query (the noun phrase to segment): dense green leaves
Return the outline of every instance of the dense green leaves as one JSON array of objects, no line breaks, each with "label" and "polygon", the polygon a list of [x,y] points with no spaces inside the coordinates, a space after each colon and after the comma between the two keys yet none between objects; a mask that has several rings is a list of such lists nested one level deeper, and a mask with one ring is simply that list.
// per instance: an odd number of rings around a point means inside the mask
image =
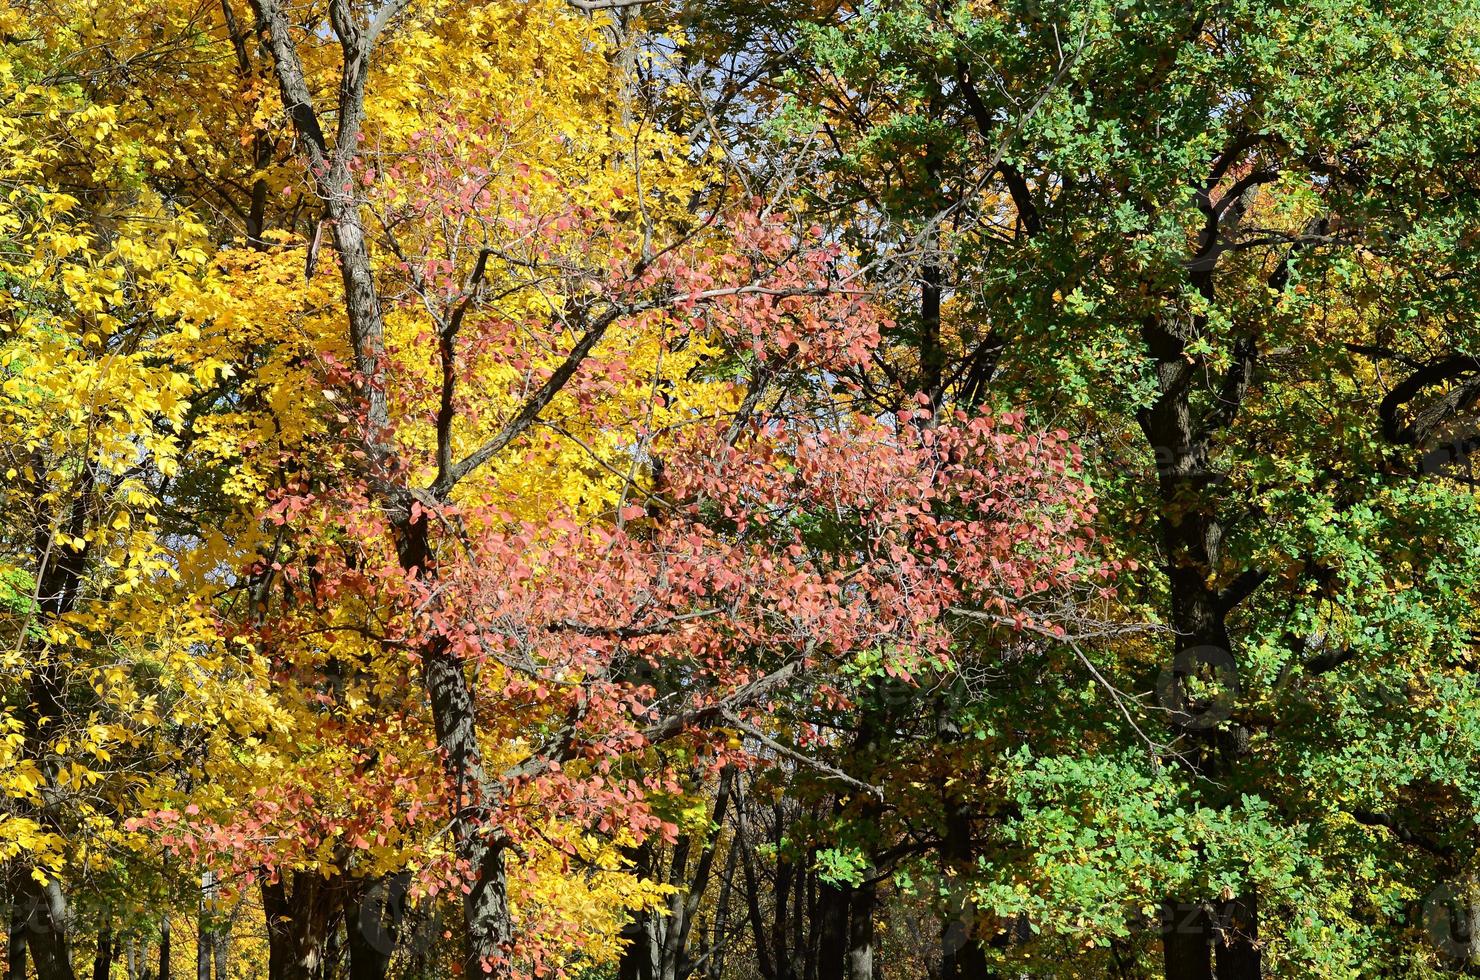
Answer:
[{"label": "dense green leaves", "polygon": [[[781,91],[752,94],[785,105],[795,148],[821,130],[828,148],[815,175],[814,208],[834,219],[895,301],[892,352],[860,386],[883,409],[915,388],[948,405],[1024,406],[1081,440],[1112,546],[1142,567],[1121,580],[1122,616],[1168,627],[1155,637],[1087,645],[1103,684],[1075,656],[1015,661],[988,636],[961,635],[1003,678],[951,705],[952,730],[977,732],[942,759],[938,743],[914,761],[969,810],[975,894],[998,919],[1025,914],[1037,934],[1103,946],[1112,937],[1153,956],[1159,903],[1259,894],[1265,972],[1334,976],[1423,970],[1440,956],[1419,925],[1425,895],[1470,872],[1480,801],[1473,793],[1479,687],[1472,672],[1480,566],[1480,521],[1472,486],[1461,480],[1475,425],[1480,186],[1480,6],[1471,3],[1243,2],[863,3],[796,27]],[[1181,730],[1156,701],[1156,679],[1180,646],[1226,643],[1239,666],[1233,716],[1209,736]],[[891,738],[928,744],[940,736],[895,725]]]}]

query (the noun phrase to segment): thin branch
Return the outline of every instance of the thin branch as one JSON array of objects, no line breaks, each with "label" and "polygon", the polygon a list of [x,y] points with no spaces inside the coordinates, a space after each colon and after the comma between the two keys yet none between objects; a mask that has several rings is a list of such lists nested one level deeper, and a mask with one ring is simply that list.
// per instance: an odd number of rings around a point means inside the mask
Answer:
[{"label": "thin branch", "polygon": [[820,760],[800,752],[773,739],[754,726],[746,722],[733,712],[723,711],[720,716],[730,725],[742,731],[776,753],[817,771],[832,780],[845,784],[870,795],[881,802],[885,799],[882,787],[864,782]]}]

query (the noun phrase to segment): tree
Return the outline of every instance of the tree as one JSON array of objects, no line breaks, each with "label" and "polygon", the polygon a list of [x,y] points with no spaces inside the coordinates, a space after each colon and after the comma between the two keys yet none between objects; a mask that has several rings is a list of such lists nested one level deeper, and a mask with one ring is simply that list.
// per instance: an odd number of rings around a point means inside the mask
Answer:
[{"label": "tree", "polygon": [[[1188,926],[1163,930],[1167,976],[1258,976],[1262,960],[1336,971],[1369,942],[1405,961],[1404,913],[1372,898],[1345,895],[1340,875],[1314,868],[1356,868],[1390,843],[1335,829],[1409,809],[1397,784],[1373,780],[1385,738],[1469,744],[1460,730],[1433,732],[1418,695],[1384,699],[1375,692],[1401,674],[1464,716],[1473,699],[1462,667],[1473,582],[1468,489],[1415,482],[1413,458],[1399,458],[1383,445],[1420,443],[1429,419],[1453,422],[1470,402],[1466,301],[1453,287],[1471,272],[1474,211],[1468,6],[1324,4],[1295,14],[1279,6],[851,5],[819,13],[796,11],[774,46],[753,57],[785,54],[790,76],[777,88],[772,74],[739,100],[743,120],[758,101],[789,120],[792,148],[817,141],[833,149],[831,168],[817,182],[817,208],[852,216],[859,249],[882,274],[910,278],[872,377],[859,383],[894,406],[912,387],[945,404],[1024,400],[1066,426],[1086,445],[1120,550],[1156,572],[1126,592],[1151,604],[1176,638],[1164,657],[1175,707],[1222,650],[1237,664],[1241,693],[1231,720],[1174,710],[1168,719],[1189,777],[1184,789],[1154,793],[1142,780],[1163,778],[1132,762],[1112,777],[1102,763],[1065,760],[1060,792],[1082,779],[1087,801],[1128,795],[1167,800],[1166,821],[1141,840],[1154,853],[1199,826],[1186,855],[1170,848],[1167,913]],[[1133,649],[1102,666],[1121,691],[1145,684],[1144,660]],[[1214,871],[1225,833],[1260,840],[1239,872]],[[1421,600],[1453,611],[1433,619],[1402,598],[1403,562],[1432,584]],[[1435,865],[1409,842],[1418,863],[1397,887],[1417,899],[1431,888]],[[751,18],[729,32],[769,46],[782,16]],[[1382,736],[1367,729],[1323,726],[1334,713],[1382,716]],[[1464,791],[1442,775],[1447,814],[1469,812]],[[1094,906],[1058,893],[1033,915]],[[1320,793],[1324,779],[1364,787],[1339,801]],[[1283,923],[1344,923],[1314,939]],[[1387,383],[1381,365],[1406,358],[1416,370]],[[1303,827],[1321,826],[1320,842],[1296,844]],[[1403,635],[1404,655],[1390,665],[1389,645]],[[1021,834],[1045,815],[1010,821]]]}]

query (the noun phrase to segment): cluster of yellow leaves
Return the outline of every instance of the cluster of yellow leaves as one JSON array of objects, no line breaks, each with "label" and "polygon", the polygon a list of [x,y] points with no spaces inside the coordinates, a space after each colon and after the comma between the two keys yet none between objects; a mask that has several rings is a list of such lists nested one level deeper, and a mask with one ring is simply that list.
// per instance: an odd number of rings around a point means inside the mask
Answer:
[{"label": "cluster of yellow leaves", "polygon": [[[693,218],[692,201],[712,173],[690,160],[679,139],[632,115],[627,76],[604,20],[578,15],[560,0],[488,4],[444,1],[417,6],[413,23],[390,39],[367,107],[366,161],[378,177],[370,196],[377,214],[416,204],[416,187],[437,163],[415,149],[439,126],[454,132],[459,162],[472,164],[472,179],[494,192],[450,221],[425,221],[397,230],[399,252],[438,261],[454,281],[467,281],[483,248],[518,257],[532,248],[530,232],[509,219],[571,228],[554,242],[555,258],[577,269],[592,263],[592,229],[663,243]],[[713,350],[697,339],[677,353],[659,320],[611,335],[592,353],[593,364],[621,362],[627,383],[596,404],[579,404],[566,392],[556,398],[530,452],[496,462],[462,490],[465,499],[497,497],[516,518],[540,518],[556,503],[580,515],[611,510],[635,474],[633,432],[683,424],[729,403],[731,386],[692,380]],[[421,303],[407,301],[388,313],[389,344],[424,354],[397,364],[405,383],[395,387],[402,444],[421,481],[431,481],[435,432],[429,423],[434,362],[430,346],[417,342],[432,326]],[[484,353],[467,366],[481,388],[476,406],[453,431],[458,454],[467,453],[494,434],[536,380],[555,367],[577,337],[551,336],[548,351],[530,343],[531,365],[517,365],[499,351]],[[546,319],[568,301],[571,289],[547,282],[547,271],[522,276],[517,261],[493,265],[483,288],[499,302],[481,315],[513,323]],[[381,276],[395,284],[405,275],[395,262],[384,262]],[[517,215],[508,192],[521,196]]]},{"label": "cluster of yellow leaves", "polygon": [[[23,12],[0,0],[0,38],[26,36],[27,45],[0,43],[0,496],[8,527],[0,536],[0,857],[62,876],[104,873],[121,861],[160,868],[154,825],[126,819],[149,811],[191,812],[227,825],[267,795],[313,799],[325,826],[353,826],[367,803],[343,792],[367,730],[409,773],[390,807],[433,797],[439,777],[425,705],[415,697],[414,666],[357,633],[316,627],[373,619],[364,608],[287,611],[304,629],[287,646],[265,651],[226,630],[255,616],[240,582],[253,563],[337,544],[330,538],[284,542],[262,515],[275,494],[345,449],[349,416],[331,368],[349,361],[335,260],[317,252],[313,202],[250,28],[227,18],[234,5],[63,3]],[[556,0],[486,3],[439,1],[415,5],[379,54],[366,125],[367,197],[383,213],[416,204],[414,189],[432,162],[417,153],[431,119],[457,124],[489,187],[517,188],[532,215],[575,213],[607,234],[659,238],[692,220],[689,203],[710,175],[673,139],[633,115],[624,60],[601,19],[578,15]],[[734,401],[731,385],[692,380],[713,352],[698,337],[675,353],[656,318],[607,337],[591,362],[621,365],[597,402],[561,394],[524,452],[481,472],[460,489],[467,499],[498,499],[514,517],[541,518],[556,506],[584,515],[611,512],[641,473],[640,433],[686,423]],[[515,904],[530,921],[581,923],[581,932],[552,940],[566,959],[611,963],[627,910],[659,903],[668,889],[633,876],[618,843],[552,824],[548,844],[521,857],[513,885]],[[388,307],[389,382],[399,446],[421,482],[432,478],[434,358],[425,341],[431,323],[399,256],[383,244],[375,253]],[[296,850],[287,824],[260,827],[262,840],[278,840],[284,869],[370,876],[445,857],[444,820],[429,812],[413,833],[398,825],[359,842],[330,838]],[[460,453],[486,441],[574,339],[569,332],[529,342],[528,363],[513,368],[499,351],[471,352],[462,369],[479,380],[454,434]],[[397,227],[397,248],[465,280],[482,247],[523,248],[502,222],[508,198],[495,195],[456,224],[426,218]],[[489,274],[483,289],[501,300],[481,315],[512,323],[549,316],[557,294],[510,263]],[[62,559],[82,567],[75,600],[56,616],[41,613],[37,583]],[[302,45],[314,90],[332,91],[339,55],[330,37]],[[239,228],[252,198],[265,194],[278,228],[261,248],[245,248]],[[516,754],[529,719],[509,719],[485,732],[492,761]],[[325,670],[346,663],[365,665],[325,708]],[[34,691],[43,680],[58,687],[63,717],[38,715]],[[590,244],[575,234],[554,247],[579,264]]]}]

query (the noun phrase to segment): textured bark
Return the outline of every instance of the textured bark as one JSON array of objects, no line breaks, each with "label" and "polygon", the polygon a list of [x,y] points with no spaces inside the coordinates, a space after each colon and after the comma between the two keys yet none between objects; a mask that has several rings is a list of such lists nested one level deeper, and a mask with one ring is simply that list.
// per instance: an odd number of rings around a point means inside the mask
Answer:
[{"label": "textured bark", "polygon": [[28,910],[24,902],[16,902],[10,910],[7,955],[7,980],[26,980],[27,948]]},{"label": "textured bark", "polygon": [[670,885],[677,889],[668,901],[668,916],[657,926],[657,980],[677,980],[684,953],[684,938],[691,928],[690,907],[683,889],[693,844],[691,834],[682,834],[675,841],[672,850],[668,877]]},{"label": "textured bark", "polygon": [[747,918],[750,925],[756,966],[763,980],[778,980],[777,961],[772,954],[759,900],[761,880],[757,869],[742,810],[737,820],[734,847],[739,850]]},{"label": "textured bark", "polygon": [[263,882],[260,889],[268,948],[268,980],[286,980],[292,975],[290,965],[294,957],[291,919],[284,882],[280,879],[275,882]]},{"label": "textured bark", "polygon": [[[940,977],[944,980],[995,980],[996,973],[990,969],[986,953],[978,934],[976,909],[965,896],[953,895],[949,900],[941,934]],[[943,787],[942,801],[944,824],[940,851],[943,864],[954,868],[963,880],[968,880],[976,858],[972,835],[971,816],[968,805]],[[936,734],[946,744],[959,740],[961,733],[954,712],[954,697],[948,695],[937,705]]]},{"label": "textured bark", "polygon": [[[996,975],[989,965],[985,949],[975,931],[976,922],[973,909],[964,903],[956,904],[954,900],[948,911],[941,935],[941,951],[939,975],[945,980],[995,980]],[[948,861],[963,863],[970,859],[970,846],[966,821],[959,811],[954,811],[948,818],[946,841],[943,846],[944,855]]]},{"label": "textured bark", "polygon": [[[770,941],[780,980],[796,980],[798,973],[796,959],[800,951],[799,944],[789,944],[790,903],[796,871],[794,863],[785,855],[777,852]],[[803,913],[799,902],[793,914],[799,916]],[[778,822],[777,838],[781,835]]]},{"label": "textured bark", "polygon": [[804,980],[818,980],[818,966],[821,931],[818,927],[821,919],[819,908],[819,882],[817,872],[813,870],[799,877],[797,885],[797,910],[806,909],[806,920],[810,927],[804,935],[802,925],[803,915],[798,911],[794,933],[794,956],[801,960],[800,970],[794,971]]},{"label": "textured bark", "polygon": [[501,837],[489,835],[479,824],[495,801],[488,798],[490,785],[482,762],[472,697],[461,662],[440,638],[433,639],[423,655],[425,683],[430,695],[434,724],[447,771],[455,793],[455,828],[459,855],[478,874],[462,904],[466,931],[465,976],[485,974],[484,965],[492,965],[494,977],[504,976],[508,969],[506,958],[512,943],[512,921],[508,904],[505,864],[506,843]]},{"label": "textured bark", "polygon": [[108,980],[111,972],[113,957],[113,940],[111,927],[106,924],[100,927],[93,967],[93,980]]},{"label": "textured bark", "polygon": [[[933,405],[938,405],[944,393],[945,355],[941,337],[942,274],[939,257],[932,254],[926,258],[921,272],[920,327],[920,353],[921,365],[920,390],[929,396]],[[936,244],[932,238],[926,248],[934,248]]]},{"label": "textured bark", "polygon": [[26,947],[39,980],[75,980],[71,959],[70,941],[71,913],[59,882],[54,877],[43,887],[27,876],[24,894],[35,910],[29,919]]},{"label": "textured bark", "polygon": [[[1191,382],[1191,366],[1184,354],[1183,340],[1156,323],[1148,323],[1142,332],[1147,348],[1156,360],[1160,395],[1139,421],[1157,461],[1160,503],[1159,527],[1166,558],[1162,567],[1169,584],[1171,615],[1178,650],[1205,645],[1227,650],[1229,643],[1215,593],[1207,581],[1218,557],[1223,528],[1200,480],[1205,464],[1187,390]],[[1206,915],[1196,905],[1171,899],[1164,906],[1163,944],[1165,980],[1211,980],[1213,975],[1210,951],[1211,933]],[[1203,751],[1198,760],[1205,764],[1206,740],[1197,739]]]},{"label": "textured bark", "polygon": [[[1154,316],[1142,323],[1143,344],[1155,363],[1157,398],[1137,419],[1157,462],[1158,521],[1163,550],[1162,570],[1168,581],[1177,652],[1196,646],[1214,647],[1236,658],[1225,621],[1230,611],[1247,598],[1253,588],[1234,585],[1220,591],[1216,583],[1227,570],[1222,566],[1226,491],[1209,466],[1210,445],[1235,424],[1254,379],[1259,360],[1260,335],[1254,328],[1234,335],[1229,364],[1220,377],[1209,376],[1197,357],[1188,352],[1186,338],[1204,334],[1207,315],[1195,314],[1190,324],[1173,324]],[[1219,929],[1208,914],[1196,914],[1172,896],[1163,912],[1179,921],[1162,936],[1167,980],[1197,980],[1214,975],[1208,949],[1217,945],[1216,975],[1223,980],[1256,980],[1261,974],[1257,898],[1252,893],[1224,903],[1237,927]],[[1187,267],[1189,284],[1210,304],[1216,300],[1218,263],[1261,184],[1279,179],[1281,168],[1277,164],[1247,175],[1243,191],[1225,206],[1215,207],[1204,195],[1200,205],[1207,220]],[[1195,766],[1216,779],[1247,747],[1247,734],[1236,724],[1216,732],[1190,730]],[[1320,215],[1309,221],[1300,240],[1293,239],[1265,282],[1276,293],[1287,288],[1297,253],[1329,231],[1329,218]],[[1207,186],[1215,185],[1238,154],[1232,146],[1222,156]],[[1196,410],[1191,396],[1196,389],[1205,396],[1206,406]],[[1239,577],[1257,583],[1262,577],[1250,568]]]},{"label": "textured bark", "polygon": [[197,911],[197,980],[211,980],[212,964],[212,953],[216,939],[215,925],[211,920],[211,906],[217,896],[218,891],[213,872],[207,871],[202,874],[201,883],[201,894]]},{"label": "textured bark", "polygon": [[[1153,320],[1142,328],[1146,347],[1155,359],[1159,396],[1138,420],[1158,464],[1159,530],[1165,556],[1162,568],[1169,585],[1171,616],[1178,651],[1199,647],[1215,648],[1234,656],[1225,621],[1228,606],[1212,583],[1221,569],[1224,526],[1220,513],[1220,499],[1208,474],[1206,421],[1195,418],[1189,392],[1194,372],[1182,338]],[[1217,940],[1208,915],[1196,913],[1181,901],[1171,899],[1165,911],[1174,921],[1163,936],[1166,980],[1206,980],[1214,976],[1209,947]],[[1260,975],[1259,950],[1251,941],[1220,948],[1217,976],[1232,978],[1256,978]],[[1220,755],[1232,756],[1227,738],[1204,731],[1188,731],[1194,748],[1194,762],[1205,772],[1214,776]],[[1251,365],[1246,365],[1223,386],[1222,404],[1236,406],[1242,399]],[[1257,934],[1257,907],[1251,900],[1245,903],[1235,899],[1247,920],[1246,933]],[[1234,416],[1226,413],[1218,422],[1226,425]],[[1183,677],[1174,676],[1173,684],[1183,684]]]},{"label": "textured bark", "polygon": [[[378,32],[405,6],[404,0],[393,0],[380,6],[369,23],[363,23],[353,6],[343,0],[332,0],[329,6],[331,24],[342,49],[343,63],[335,108],[336,138],[331,148],[320,121],[286,13],[278,0],[253,0],[290,120],[303,143],[321,195],[339,261],[356,370],[360,378],[366,414],[364,441],[369,462],[381,479],[388,454],[389,411],[383,379],[384,323],[359,204],[354,195],[351,168],[357,149],[372,51]],[[512,938],[505,869],[506,841],[486,836],[484,818],[493,804],[482,764],[472,700],[461,662],[442,639],[433,637],[420,652],[439,743],[456,793],[454,831],[458,854],[478,874],[464,900],[465,976],[484,975],[489,964],[494,978],[508,975],[506,957]],[[396,522],[402,568],[417,571],[424,580],[434,575],[425,522],[410,518],[410,493],[401,487],[386,486],[387,502]]]},{"label": "textured bark", "polygon": [[358,888],[346,888],[344,912],[351,980],[385,980],[390,962],[400,940],[405,910],[405,898],[410,880],[409,871],[384,876],[376,881]]},{"label": "textured bark", "polygon": [[319,980],[333,957],[331,947],[339,910],[338,886],[311,874],[298,875],[284,872],[277,882],[263,882],[261,892],[269,949],[268,980]]},{"label": "textured bark", "polygon": [[726,856],[726,865],[724,870],[716,903],[713,933],[713,937],[711,941],[712,963],[710,970],[715,980],[722,980],[731,931],[730,922],[731,901],[737,873],[738,848],[732,840]]},{"label": "textured bark", "polygon": [[685,980],[694,973],[694,963],[689,951],[689,942],[698,911],[712,874],[719,827],[723,825],[737,775],[732,768],[726,768],[721,774],[711,815],[711,825],[716,828],[715,832],[706,838],[682,898],[682,920],[671,925],[669,946],[672,951],[664,960],[672,963],[672,980]]},{"label": "textured bark", "polygon": [[[37,816],[44,826],[60,835],[66,833],[58,818],[54,787],[55,765],[48,749],[66,713],[66,680],[53,656],[43,649],[33,649],[29,704],[23,712],[25,753],[47,777],[40,789],[42,800]],[[43,886],[31,877],[29,869],[21,869],[21,898],[29,906],[27,948],[39,980],[74,980],[70,942],[72,915],[62,884],[53,874]],[[49,520],[38,522],[33,545],[38,565],[37,612],[43,620],[54,620],[75,609],[91,548],[62,547]],[[94,470],[90,462],[79,477],[64,524],[68,537],[78,539],[86,529],[94,488]]]},{"label": "textured bark", "polygon": [[849,916],[852,889],[822,882],[819,886],[819,920],[816,927],[819,931],[818,963],[817,980],[845,980],[848,962]]},{"label": "textured bark", "polygon": [[171,924],[167,915],[161,920],[160,929],[158,980],[171,980]]},{"label": "textured bark", "polygon": [[208,927],[205,917],[201,916],[197,937],[197,959],[196,966],[197,980],[211,980],[212,966],[212,955],[215,939],[214,935]]},{"label": "textured bark", "polygon": [[849,917],[847,964],[847,980],[874,980],[875,975],[874,960],[874,915],[877,903],[877,883],[871,879],[853,891]]}]

